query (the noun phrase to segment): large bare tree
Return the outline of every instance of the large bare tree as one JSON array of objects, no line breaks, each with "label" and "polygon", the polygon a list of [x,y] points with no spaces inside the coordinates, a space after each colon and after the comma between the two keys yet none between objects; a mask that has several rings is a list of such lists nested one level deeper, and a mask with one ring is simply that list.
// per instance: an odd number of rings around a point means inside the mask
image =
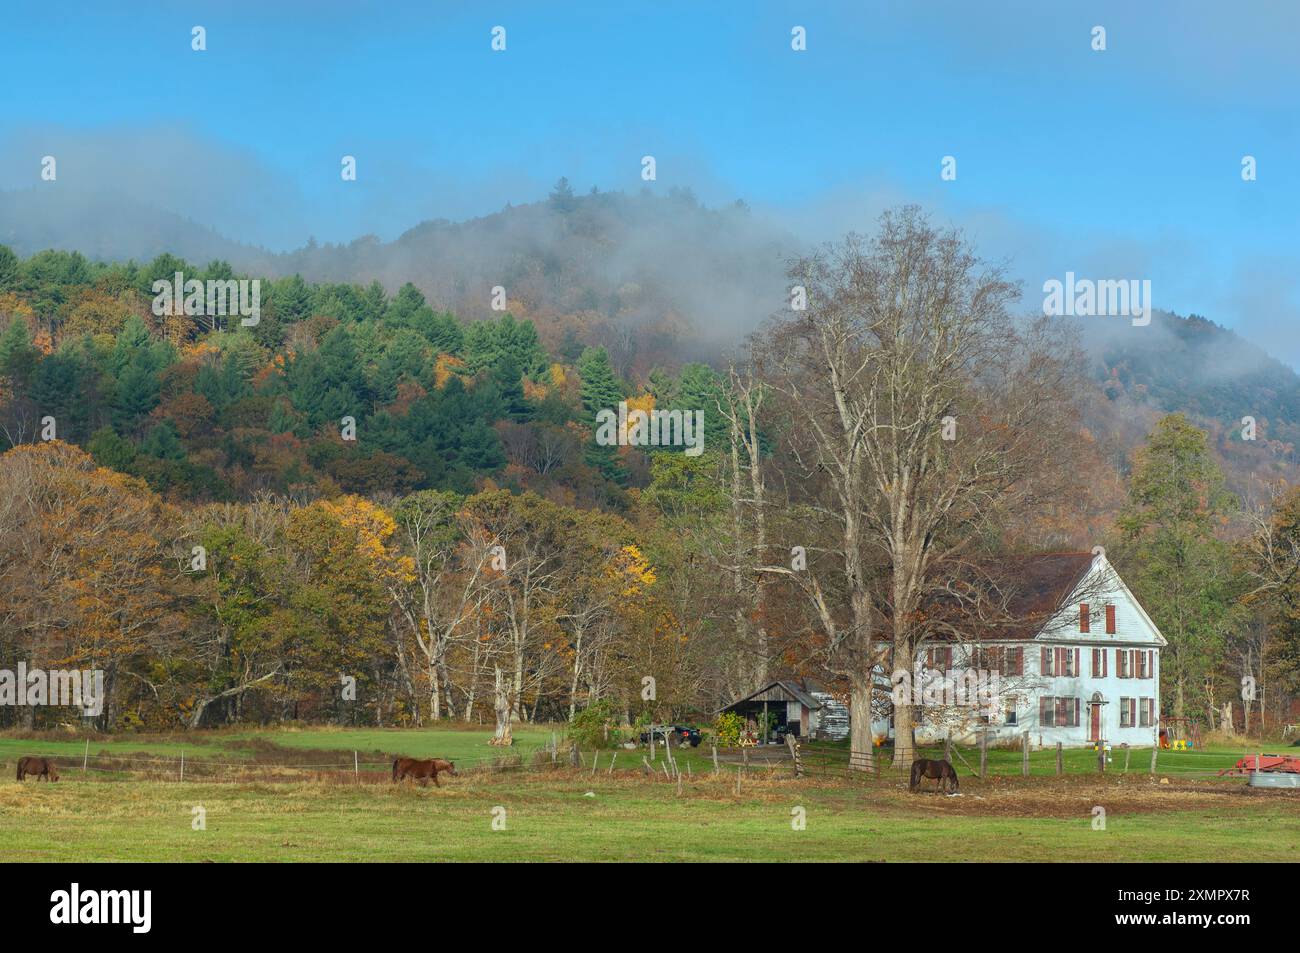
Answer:
[{"label": "large bare tree", "polygon": [[[983,264],[959,232],[934,228],[914,206],[882,215],[878,232],[870,239],[855,235],[793,264],[790,280],[807,292],[806,309],[781,315],[758,344],[763,373],[785,398],[790,454],[821,514],[838,529],[833,588],[811,570],[805,575],[774,567],[795,577],[807,592],[826,636],[827,656],[851,684],[852,747],[859,767],[871,767],[869,716],[874,667],[892,656],[892,667],[910,670],[927,639],[956,638],[951,611],[930,613],[928,607],[968,601],[974,610],[981,597],[979,566],[994,529],[1053,496],[1069,465],[1075,387],[1066,337],[1044,322],[1017,322],[1008,310],[1019,294],[1000,269]],[[906,767],[913,758],[914,705],[897,705],[895,712],[895,765]]]}]

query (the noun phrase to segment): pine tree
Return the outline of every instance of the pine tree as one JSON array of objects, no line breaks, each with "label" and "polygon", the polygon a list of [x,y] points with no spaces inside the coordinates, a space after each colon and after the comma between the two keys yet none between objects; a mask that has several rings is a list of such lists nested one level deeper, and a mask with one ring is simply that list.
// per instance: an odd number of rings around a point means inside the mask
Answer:
[{"label": "pine tree", "polygon": [[597,413],[604,409],[617,412],[619,403],[623,398],[623,392],[604,348],[586,348],[579,359],[578,372],[581,380],[580,393],[587,423],[592,429],[584,450],[584,461],[608,479],[623,486],[628,478],[617,447],[599,444],[596,439]]},{"label": "pine tree", "polygon": [[1162,418],[1139,454],[1130,485],[1129,498],[1117,523],[1123,537],[1117,560],[1123,576],[1169,643],[1161,654],[1160,674],[1162,685],[1173,690],[1172,713],[1182,718],[1193,703],[1212,707],[1206,695],[1207,680],[1218,657],[1230,619],[1231,585],[1227,547],[1215,534],[1235,505],[1209,447],[1207,437],[1180,413]]}]

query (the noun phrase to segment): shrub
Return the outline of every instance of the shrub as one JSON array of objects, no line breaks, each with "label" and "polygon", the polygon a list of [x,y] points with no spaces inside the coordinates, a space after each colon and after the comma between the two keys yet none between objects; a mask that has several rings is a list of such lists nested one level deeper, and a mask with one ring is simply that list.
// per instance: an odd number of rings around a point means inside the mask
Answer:
[{"label": "shrub", "polygon": [[590,749],[616,746],[620,743],[622,734],[617,726],[618,712],[612,700],[605,699],[594,702],[575,714],[570,726],[569,733],[572,740],[582,748]]},{"label": "shrub", "polygon": [[724,712],[717,715],[714,725],[714,731],[717,741],[717,745],[721,747],[733,747],[738,745],[744,725],[744,720],[735,712]]}]

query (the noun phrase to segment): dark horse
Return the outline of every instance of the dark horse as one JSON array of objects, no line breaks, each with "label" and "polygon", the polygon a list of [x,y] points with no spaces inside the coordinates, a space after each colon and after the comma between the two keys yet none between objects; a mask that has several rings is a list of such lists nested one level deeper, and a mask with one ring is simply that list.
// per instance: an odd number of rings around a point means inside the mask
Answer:
[{"label": "dark horse", "polygon": [[47,782],[60,780],[55,764],[49,759],[32,756],[24,756],[17,761],[17,780],[22,782],[27,774],[36,775],[38,780],[44,778]]},{"label": "dark horse", "polygon": [[438,779],[439,772],[445,772],[454,777],[458,776],[453,762],[440,759],[421,760],[403,757],[398,757],[393,764],[393,782],[395,783],[408,777],[418,779],[422,785],[426,785],[429,778],[433,779],[435,786],[440,786]]},{"label": "dark horse", "polygon": [[952,765],[947,760],[917,759],[912,764],[909,790],[916,790],[919,786],[922,778],[938,780],[938,788],[942,791],[946,788],[955,793],[959,786],[957,775]]}]

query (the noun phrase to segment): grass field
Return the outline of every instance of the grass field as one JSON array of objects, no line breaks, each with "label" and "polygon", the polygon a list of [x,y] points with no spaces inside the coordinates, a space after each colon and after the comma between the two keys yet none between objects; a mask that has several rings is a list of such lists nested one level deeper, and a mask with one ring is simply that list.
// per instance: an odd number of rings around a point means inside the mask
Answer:
[{"label": "grass field", "polygon": [[[1234,763],[1242,751],[1162,752],[1158,777],[1148,776],[1150,751],[1134,751],[1128,775],[1114,760],[1105,776],[1095,774],[1095,753],[1067,751],[1065,776],[1054,776],[1054,752],[1034,752],[1031,778],[1020,778],[1020,752],[990,751],[991,776],[980,780],[961,767],[961,797],[908,793],[905,780],[886,770],[879,780],[844,779],[833,771],[796,781],[787,766],[748,768],[736,795],[734,763],[715,779],[706,749],[682,753],[683,784],[642,774],[639,752],[620,752],[619,771],[607,773],[609,754],[603,752],[597,773],[568,767],[488,771],[487,731],[446,729],[411,731],[306,729],[269,731],[233,730],[179,736],[96,739],[89,744],[93,769],[81,772],[84,739],[0,737],[6,779],[0,780],[0,843],[7,860],[328,861],[520,860],[719,861],[726,860],[897,861],[922,860],[1295,860],[1300,842],[1300,792],[1249,790],[1241,780],[1209,780],[1203,772]],[[467,771],[438,788],[387,784],[385,760],[392,753],[453,758]],[[58,757],[64,778],[57,784],[13,781],[13,760],[31,752]],[[526,761],[551,741],[550,728],[524,728],[515,734]],[[368,765],[358,779],[352,775],[353,752]],[[1105,830],[1093,829],[1096,807],[1105,808]],[[202,808],[207,829],[194,830],[195,807]],[[805,829],[791,827],[797,807],[804,811]],[[186,781],[176,773],[182,748],[186,759]]]}]

